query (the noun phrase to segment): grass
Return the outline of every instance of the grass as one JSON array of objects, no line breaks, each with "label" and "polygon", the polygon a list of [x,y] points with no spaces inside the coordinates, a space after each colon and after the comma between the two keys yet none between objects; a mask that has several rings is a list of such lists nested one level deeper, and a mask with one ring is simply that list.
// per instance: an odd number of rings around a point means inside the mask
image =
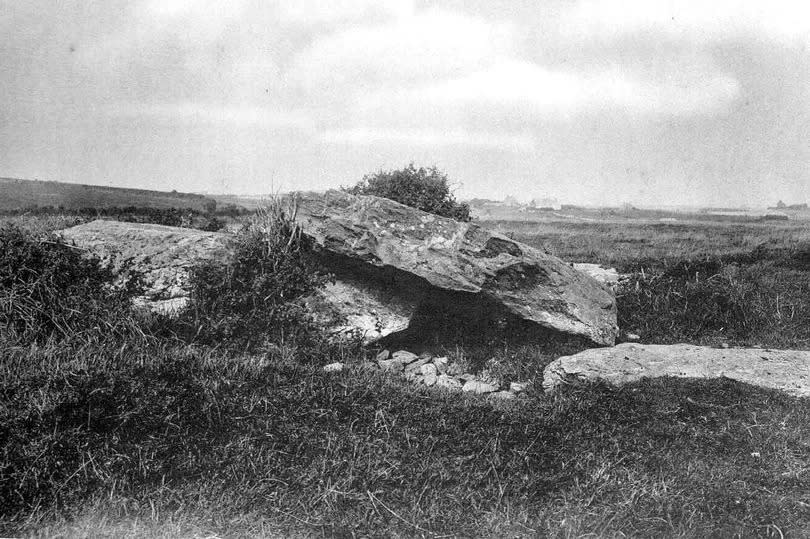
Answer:
[{"label": "grass", "polygon": [[111,523],[110,536],[129,522],[166,531],[185,529],[230,536],[266,533],[281,535],[475,536],[692,535],[802,535],[810,532],[810,409],[805,401],[727,381],[650,380],[618,390],[599,385],[575,387],[552,399],[536,393],[514,404],[494,404],[481,399],[413,389],[383,376],[357,369],[332,376],[296,363],[263,364],[260,359],[237,361],[200,351],[155,348],[102,353],[77,359],[59,350],[44,348],[6,353],[2,388],[4,453],[2,477],[6,534],[75,532],[101,522]]},{"label": "grass", "polygon": [[487,226],[537,248],[544,249],[565,260],[596,263],[618,268],[621,272],[636,271],[644,264],[651,266],[677,262],[686,259],[695,259],[748,254],[757,249],[796,249],[810,244],[810,227],[807,220],[771,223],[737,223],[733,221],[700,221],[664,223],[641,220],[622,220],[598,222],[575,222],[564,220],[539,222],[502,221],[486,222]]},{"label": "grass", "polygon": [[89,207],[134,206],[165,209],[174,208],[189,208],[202,211],[216,202],[212,199],[198,194],[159,191],[45,181],[28,180],[9,178],[0,178],[0,211],[17,210],[24,208],[60,207],[68,210]]},{"label": "grass", "polygon": [[[509,402],[423,389],[359,368],[361,353],[334,357],[355,366],[335,375],[321,372],[317,363],[293,353],[244,355],[147,335],[134,339],[0,346],[0,536],[89,537],[321,536],[468,537],[582,537],[807,536],[810,529],[810,402],[727,380],[650,379],[618,389],[598,384],[572,386],[551,397],[540,392],[543,366],[558,356],[576,351],[582,344],[557,342],[444,344],[426,337],[423,346],[505,379],[532,382],[525,397]],[[515,238],[551,248],[571,259],[613,264],[634,273],[618,300],[623,329],[641,332],[645,340],[807,346],[809,293],[806,251],[807,231],[795,224],[738,225],[646,230],[642,224],[596,223],[570,228],[571,243],[563,240],[570,223],[510,224]],[[645,242],[621,242],[637,236]]]},{"label": "grass", "polygon": [[630,277],[617,291],[620,330],[641,335],[642,342],[668,343],[683,342],[715,346],[723,344],[746,346],[810,349],[810,228],[807,221],[743,223],[736,221],[696,221],[672,223],[615,218],[604,222],[575,222],[564,220],[537,222],[496,222],[486,224],[519,240],[571,261],[591,262],[614,267]]}]

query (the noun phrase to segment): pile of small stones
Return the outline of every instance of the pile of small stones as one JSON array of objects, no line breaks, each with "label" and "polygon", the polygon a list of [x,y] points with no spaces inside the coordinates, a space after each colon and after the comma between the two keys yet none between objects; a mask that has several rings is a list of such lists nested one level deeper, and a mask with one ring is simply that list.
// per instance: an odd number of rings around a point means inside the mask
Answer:
[{"label": "pile of small stones", "polygon": [[[389,350],[384,350],[376,356],[376,361],[363,363],[361,367],[402,375],[409,382],[435,388],[479,394],[487,394],[493,397],[504,399],[512,399],[526,390],[528,384],[513,382],[506,386],[486,371],[483,371],[477,375],[463,372],[457,364],[451,364],[447,357],[435,357],[429,354],[418,355],[403,349],[392,354]],[[324,366],[323,372],[339,372],[345,368],[345,364],[337,362]]]}]

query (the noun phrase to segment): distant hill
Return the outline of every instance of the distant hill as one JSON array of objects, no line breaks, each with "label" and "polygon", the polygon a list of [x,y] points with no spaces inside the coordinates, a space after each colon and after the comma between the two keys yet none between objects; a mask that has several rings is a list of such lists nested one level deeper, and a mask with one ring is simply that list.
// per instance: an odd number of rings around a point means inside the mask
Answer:
[{"label": "distant hill", "polygon": [[176,208],[186,208],[201,211],[211,210],[216,207],[216,201],[203,195],[186,193],[154,191],[148,190],[77,184],[48,181],[27,180],[11,178],[0,178],[0,211],[11,211],[39,207],[61,207],[65,209],[125,207],[130,206],[161,209]]}]

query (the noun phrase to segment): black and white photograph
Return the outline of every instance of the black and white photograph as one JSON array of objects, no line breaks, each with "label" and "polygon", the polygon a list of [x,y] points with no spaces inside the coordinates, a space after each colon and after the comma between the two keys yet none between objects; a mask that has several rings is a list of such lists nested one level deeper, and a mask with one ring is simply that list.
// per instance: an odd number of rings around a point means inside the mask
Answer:
[{"label": "black and white photograph", "polygon": [[810,3],[788,0],[0,0],[0,538],[579,538],[810,538]]}]

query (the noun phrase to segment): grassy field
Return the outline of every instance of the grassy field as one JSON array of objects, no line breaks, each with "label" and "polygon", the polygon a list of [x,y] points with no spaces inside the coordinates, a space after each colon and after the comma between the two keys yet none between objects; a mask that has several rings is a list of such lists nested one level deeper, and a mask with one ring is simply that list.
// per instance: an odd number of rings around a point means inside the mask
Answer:
[{"label": "grassy field", "polygon": [[62,208],[68,210],[91,207],[96,208],[133,206],[158,209],[185,208],[204,211],[217,203],[213,199],[197,194],[157,191],[46,181],[39,181],[9,178],[0,178],[0,212],[41,207]]},{"label": "grassy field", "polygon": [[[797,537],[810,535],[810,402],[725,380],[650,380],[617,389],[599,385],[573,386],[552,397],[541,393],[542,368],[558,355],[578,350],[579,343],[445,342],[426,334],[423,346],[511,379],[531,382],[527,397],[509,403],[420,389],[360,368],[362,354],[333,350],[325,356],[238,354],[146,334],[132,337],[0,345],[0,534],[55,537],[358,536],[445,537],[706,537]],[[561,219],[544,222],[490,222],[486,225],[570,260],[606,263],[632,275],[617,292],[621,330],[639,333],[644,341],[810,348],[810,232],[805,221],[661,223],[649,220],[611,219],[596,223]],[[339,358],[352,367],[339,374],[324,374],[318,365]]]}]

